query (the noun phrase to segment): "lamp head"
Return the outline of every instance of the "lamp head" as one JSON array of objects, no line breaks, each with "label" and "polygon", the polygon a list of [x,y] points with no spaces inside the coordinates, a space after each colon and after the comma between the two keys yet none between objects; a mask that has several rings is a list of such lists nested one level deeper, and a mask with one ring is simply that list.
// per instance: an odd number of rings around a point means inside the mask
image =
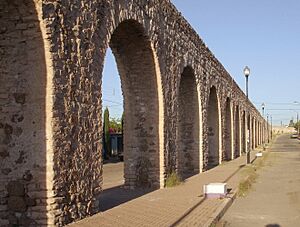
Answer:
[{"label": "lamp head", "polygon": [[244,73],[245,77],[248,77],[250,74],[250,70],[248,66],[247,65],[244,69]]}]

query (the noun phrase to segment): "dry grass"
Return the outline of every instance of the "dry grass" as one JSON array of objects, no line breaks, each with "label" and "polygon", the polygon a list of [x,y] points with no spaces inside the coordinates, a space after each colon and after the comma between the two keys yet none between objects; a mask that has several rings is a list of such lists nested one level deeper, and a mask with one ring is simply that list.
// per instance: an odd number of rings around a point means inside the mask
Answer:
[{"label": "dry grass", "polygon": [[167,177],[166,182],[166,187],[174,187],[181,184],[182,183],[182,179],[179,177],[177,173],[173,172]]},{"label": "dry grass", "polygon": [[266,161],[268,158],[269,154],[268,152],[264,152],[263,155],[263,157],[259,157],[252,165],[248,166],[245,167],[242,173],[245,177],[246,176],[244,180],[243,180],[239,183],[238,192],[238,196],[243,197],[244,197],[248,194],[254,183],[255,183],[258,176],[258,175],[257,171],[266,165]]}]

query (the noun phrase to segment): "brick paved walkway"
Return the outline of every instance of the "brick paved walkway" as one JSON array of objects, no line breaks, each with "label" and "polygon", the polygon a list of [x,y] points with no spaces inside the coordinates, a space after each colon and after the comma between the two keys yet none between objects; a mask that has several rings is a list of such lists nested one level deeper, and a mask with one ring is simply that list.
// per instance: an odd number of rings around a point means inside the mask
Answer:
[{"label": "brick paved walkway", "polygon": [[[245,155],[230,162],[227,162],[210,170],[187,179],[184,184],[173,188],[167,188],[158,190],[144,195],[106,211],[72,224],[69,226],[74,227],[121,226],[125,227],[132,226],[152,226],[208,226],[214,215],[218,213],[220,209],[228,199],[204,199],[202,193],[203,185],[212,182],[227,182],[232,191],[230,196],[232,196],[232,192],[236,190],[239,182],[243,177],[239,172],[245,164]],[[251,159],[254,159],[256,152],[252,152]]]}]

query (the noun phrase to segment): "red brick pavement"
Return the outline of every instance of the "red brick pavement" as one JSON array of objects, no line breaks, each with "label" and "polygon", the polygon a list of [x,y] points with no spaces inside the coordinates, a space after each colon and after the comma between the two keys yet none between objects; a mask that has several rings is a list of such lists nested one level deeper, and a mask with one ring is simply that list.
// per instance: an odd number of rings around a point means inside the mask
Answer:
[{"label": "red brick pavement", "polygon": [[[228,197],[233,197],[233,192],[237,189],[239,181],[244,177],[239,173],[246,161],[244,155],[234,160],[222,164],[210,170],[187,179],[182,185],[172,188],[168,188],[162,189],[152,192],[106,211],[69,225],[72,227],[84,227],[115,226],[125,227],[134,226],[147,226],[151,227],[158,226],[208,226],[231,200],[230,198],[220,199],[207,199],[203,198],[202,191],[203,185],[212,182],[228,182],[228,188],[232,188],[232,192]],[[256,152],[252,152],[251,158],[254,159]]]}]

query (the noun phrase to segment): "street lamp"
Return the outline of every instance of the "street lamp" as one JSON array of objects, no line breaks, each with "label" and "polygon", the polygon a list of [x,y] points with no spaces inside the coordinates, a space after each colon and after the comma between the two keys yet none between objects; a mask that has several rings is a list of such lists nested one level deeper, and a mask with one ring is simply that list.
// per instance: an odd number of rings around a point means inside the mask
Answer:
[{"label": "street lamp", "polygon": [[[300,126],[299,119],[299,114],[297,111],[297,131],[298,137],[300,135],[299,130]],[[294,104],[299,105],[300,103],[298,101],[294,101]]]},{"label": "street lamp", "polygon": [[273,138],[273,128],[272,115],[270,115],[271,121],[271,141]]},{"label": "street lamp", "polygon": [[247,65],[244,69],[244,74],[246,78],[246,95],[248,99],[248,78],[250,74],[250,70],[248,66]]},{"label": "street lamp", "polygon": [[268,135],[267,140],[268,138],[268,144],[270,142],[269,135],[270,135],[269,130],[269,114],[267,114],[267,131]]},{"label": "street lamp", "polygon": [[262,114],[264,118],[264,116],[265,104],[263,102],[261,106],[262,106]]},{"label": "street lamp", "polygon": [[[250,70],[248,66],[246,66],[243,71],[246,78],[246,94],[248,100],[248,78],[250,74]],[[247,145],[246,160],[246,164],[250,164],[250,132],[249,135],[249,139],[247,140],[248,144]]]}]

